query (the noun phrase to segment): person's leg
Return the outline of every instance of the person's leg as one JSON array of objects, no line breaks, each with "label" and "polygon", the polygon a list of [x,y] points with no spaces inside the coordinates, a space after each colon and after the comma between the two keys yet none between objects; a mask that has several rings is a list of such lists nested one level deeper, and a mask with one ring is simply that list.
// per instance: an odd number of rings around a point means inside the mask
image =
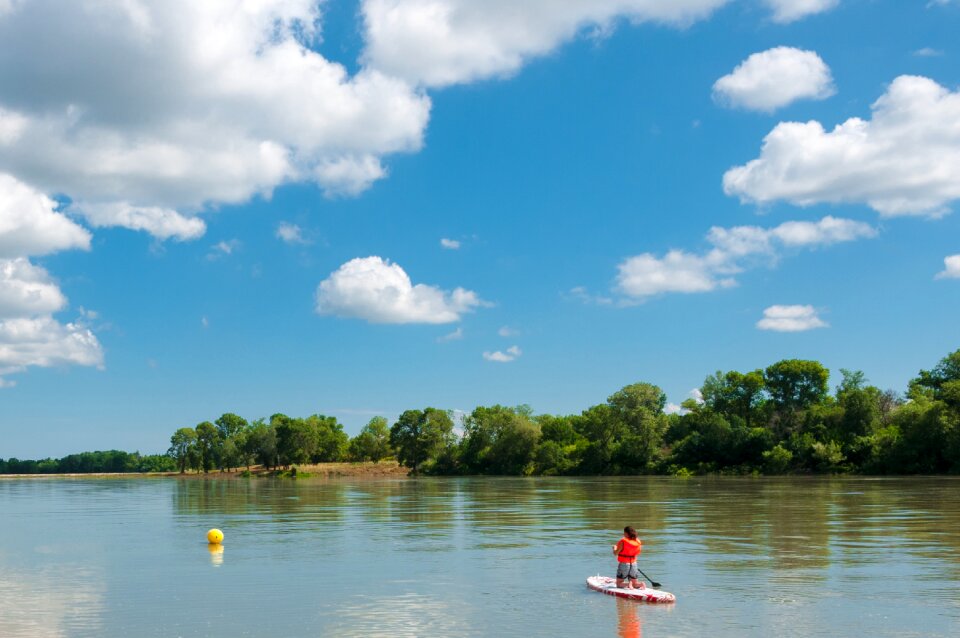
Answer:
[{"label": "person's leg", "polygon": [[629,574],[629,564],[625,563],[618,563],[617,571],[616,576],[616,584],[617,588],[626,588],[626,580]]},{"label": "person's leg", "polygon": [[638,581],[638,571],[637,567],[635,563],[631,563],[630,568],[628,573],[632,588],[637,589],[642,589],[646,587],[643,582]]}]

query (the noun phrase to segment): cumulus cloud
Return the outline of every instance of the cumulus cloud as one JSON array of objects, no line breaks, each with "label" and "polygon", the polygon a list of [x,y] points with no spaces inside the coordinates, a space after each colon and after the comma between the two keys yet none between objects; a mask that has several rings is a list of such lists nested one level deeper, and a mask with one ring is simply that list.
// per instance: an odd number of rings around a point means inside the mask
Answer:
[{"label": "cumulus cloud", "polygon": [[936,279],[951,278],[960,278],[960,254],[945,257],[944,259],[945,269],[936,275]]},{"label": "cumulus cloud", "polygon": [[280,222],[274,235],[279,239],[289,244],[307,244],[310,242],[303,237],[302,230],[298,225],[286,222]]},{"label": "cumulus cloud", "polygon": [[815,52],[782,46],[751,55],[737,66],[733,72],[717,80],[713,86],[714,98],[718,103],[739,108],[770,112],[801,99],[825,99],[835,93],[830,69]]},{"label": "cumulus cloud", "polygon": [[49,314],[59,311],[66,303],[66,298],[44,268],[31,264],[26,257],[6,260],[0,260],[0,318],[27,317],[40,314]]},{"label": "cumulus cloud", "polygon": [[[68,301],[59,286],[46,269],[31,262],[29,257],[74,248],[89,249],[90,233],[63,214],[54,201],[9,175],[0,173],[0,387],[11,387],[16,384],[3,376],[24,370],[29,366],[84,365],[103,366],[103,352],[94,334],[80,322],[62,324],[52,316],[66,307]],[[81,315],[94,316],[84,310]]]},{"label": "cumulus cloud", "polygon": [[936,49],[929,47],[924,47],[914,51],[913,55],[917,57],[938,57],[943,55],[945,53],[941,50]]},{"label": "cumulus cloud", "polygon": [[0,169],[48,193],[65,193],[73,202],[73,209],[96,226],[116,225],[142,230],[161,238],[191,239],[203,234],[204,224],[195,214],[221,204],[241,203],[291,181],[315,180],[329,195],[356,194],[386,174],[381,159],[389,154],[419,150],[429,114],[430,99],[403,81],[369,68],[353,74],[310,48],[320,36],[319,3],[314,0],[282,0],[199,2],[188,0],[141,0],[137,2],[87,3],[39,0],[12,4],[0,16]]},{"label": "cumulus cloud", "polygon": [[510,362],[521,356],[522,352],[518,346],[515,345],[510,347],[505,351],[494,351],[492,352],[486,351],[482,353],[483,358],[488,361],[503,363]]},{"label": "cumulus cloud", "polygon": [[819,317],[815,308],[810,305],[773,305],[764,310],[762,319],[758,321],[756,325],[759,329],[780,332],[798,332],[827,327],[829,325]]},{"label": "cumulus cloud", "polygon": [[808,16],[827,11],[833,8],[839,4],[839,0],[765,0],[765,4],[773,11],[773,21],[780,23],[790,23]]},{"label": "cumulus cloud", "polygon": [[89,232],[58,211],[59,206],[51,199],[8,174],[0,173],[0,258],[27,255],[43,255],[67,249],[89,249],[91,236]]},{"label": "cumulus cloud", "polygon": [[418,85],[439,86],[468,82],[515,72],[529,59],[542,56],[586,30],[601,32],[609,30],[618,18],[635,23],[650,22],[683,26],[706,17],[731,0],[526,0],[522,2],[505,0],[362,0],[362,11],[364,19],[366,47],[364,59],[369,66]]},{"label": "cumulus cloud", "polygon": [[441,238],[440,243],[441,247],[445,249],[452,250],[458,250],[461,246],[461,242],[457,240],[445,238]]},{"label": "cumulus cloud", "polygon": [[362,319],[372,323],[406,324],[411,323],[443,324],[459,321],[462,315],[485,304],[475,292],[459,287],[450,292],[425,284],[413,284],[407,274],[399,265],[374,255],[366,258],[356,258],[346,263],[319,284],[316,295],[316,311],[320,314]]},{"label": "cumulus cloud", "polygon": [[827,216],[816,222],[790,221],[770,229],[754,226],[741,226],[729,228],[714,227],[708,232],[707,240],[713,247],[702,255],[679,250],[672,250],[662,257],[649,253],[629,257],[619,264],[616,285],[617,291],[636,302],[661,293],[700,293],[737,285],[734,275],[758,263],[773,261],[786,249],[812,248],[877,236],[877,231],[867,223]]},{"label": "cumulus cloud", "polygon": [[61,324],[49,316],[40,317],[7,319],[0,321],[0,374],[21,371],[28,366],[46,367],[68,365],[96,366],[103,367],[103,352],[98,340],[89,329],[79,323]]},{"label": "cumulus cloud", "polygon": [[925,77],[899,76],[872,106],[872,119],[851,118],[827,132],[818,121],[780,123],[766,136],[759,158],[727,171],[723,179],[725,193],[739,197],[742,201],[763,204],[782,199],[802,207],[819,203],[865,203],[884,216],[907,215],[939,216],[946,213],[950,202],[960,197],[960,92],[953,92]]}]

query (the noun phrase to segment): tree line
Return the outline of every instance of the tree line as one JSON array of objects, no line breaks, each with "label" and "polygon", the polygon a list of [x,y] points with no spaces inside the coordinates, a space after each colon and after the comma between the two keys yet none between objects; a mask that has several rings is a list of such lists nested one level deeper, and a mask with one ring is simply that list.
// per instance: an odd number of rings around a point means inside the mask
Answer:
[{"label": "tree line", "polygon": [[13,458],[5,460],[0,457],[0,474],[56,474],[79,473],[124,473],[137,472],[144,473],[173,471],[176,467],[173,459],[167,454],[142,455],[138,452],[132,453],[116,450],[72,454],[58,459],[24,460]]},{"label": "tree line", "polygon": [[640,382],[623,387],[602,403],[572,415],[535,414],[529,406],[481,406],[454,422],[453,412],[432,407],[404,411],[392,425],[383,417],[374,417],[356,437],[350,438],[336,418],[317,414],[302,419],[279,414],[249,422],[235,413],[175,431],[164,462],[181,472],[223,470],[259,465],[268,468],[332,461],[380,461],[392,457],[415,473],[443,475],[571,475],[813,473],[914,474],[960,473],[960,353],[959,349],[911,380],[904,394],[870,385],[863,372],[841,369],[841,380],[832,393],[828,385],[829,371],[818,361],[789,359],[753,371],[719,371],[705,378],[697,398],[685,401],[678,412],[665,413],[666,396],[658,386]]}]

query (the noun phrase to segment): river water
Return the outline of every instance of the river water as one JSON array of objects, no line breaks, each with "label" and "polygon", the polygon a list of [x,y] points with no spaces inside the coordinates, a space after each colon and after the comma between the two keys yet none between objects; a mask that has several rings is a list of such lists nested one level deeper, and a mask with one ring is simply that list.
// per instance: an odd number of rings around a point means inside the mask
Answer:
[{"label": "river water", "polygon": [[[490,478],[378,480],[298,479],[212,479],[0,480],[0,637],[67,637],[534,636],[611,636],[655,638],[673,636],[960,636],[960,480],[947,478],[873,479],[851,478]],[[636,527],[645,543],[639,567],[678,598],[676,605],[658,606],[614,599],[586,589],[587,575],[612,574],[616,567],[610,549],[626,523]],[[223,530],[226,538],[220,550],[208,548],[204,533],[213,526]]]}]

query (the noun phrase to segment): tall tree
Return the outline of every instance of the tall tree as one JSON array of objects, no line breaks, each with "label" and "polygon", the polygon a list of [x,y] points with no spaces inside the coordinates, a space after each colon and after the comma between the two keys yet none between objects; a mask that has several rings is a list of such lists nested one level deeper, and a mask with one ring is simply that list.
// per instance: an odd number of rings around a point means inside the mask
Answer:
[{"label": "tall tree", "polygon": [[614,419],[619,420],[625,427],[625,434],[619,444],[618,460],[624,471],[642,471],[648,469],[652,462],[657,458],[667,424],[663,411],[666,401],[666,395],[659,387],[648,383],[637,383],[626,386],[609,397],[608,402]]},{"label": "tall tree", "polygon": [[376,416],[371,419],[351,442],[350,447],[351,455],[355,460],[379,462],[393,454],[390,445],[390,433],[387,419],[381,416]]},{"label": "tall tree", "polygon": [[766,368],[764,375],[764,380],[772,401],[779,410],[790,412],[805,409],[824,400],[828,395],[828,385],[829,371],[816,361],[791,359],[779,361]]},{"label": "tall tree", "polygon": [[176,462],[179,469],[180,473],[185,473],[187,467],[191,465],[191,457],[196,454],[196,450],[197,432],[192,428],[184,427],[177,430],[171,437],[171,445],[168,451],[168,455],[172,457]]},{"label": "tall tree", "polygon": [[215,425],[206,420],[196,426],[196,436],[197,448],[200,460],[200,465],[204,472],[208,472],[218,464],[219,458],[221,441],[219,433]]},{"label": "tall tree", "polygon": [[719,371],[705,380],[701,390],[702,397],[705,405],[715,411],[728,418],[736,416],[742,419],[749,428],[764,399],[764,375],[762,370],[755,370],[747,373],[732,371],[725,373]]},{"label": "tall tree", "polygon": [[244,430],[248,427],[248,422],[244,418],[232,413],[225,413],[214,422],[220,435],[221,439],[225,440],[235,436]]},{"label": "tall tree", "polygon": [[436,459],[445,446],[453,443],[453,422],[448,412],[429,407],[424,410],[408,410],[401,414],[396,423],[390,429],[390,444],[395,450],[399,461],[417,473],[426,462]]},{"label": "tall tree", "polygon": [[281,464],[287,466],[293,464],[309,462],[316,452],[318,445],[318,435],[316,424],[302,419],[289,417],[282,414],[276,414],[271,417],[271,424],[276,431],[278,456]]}]

